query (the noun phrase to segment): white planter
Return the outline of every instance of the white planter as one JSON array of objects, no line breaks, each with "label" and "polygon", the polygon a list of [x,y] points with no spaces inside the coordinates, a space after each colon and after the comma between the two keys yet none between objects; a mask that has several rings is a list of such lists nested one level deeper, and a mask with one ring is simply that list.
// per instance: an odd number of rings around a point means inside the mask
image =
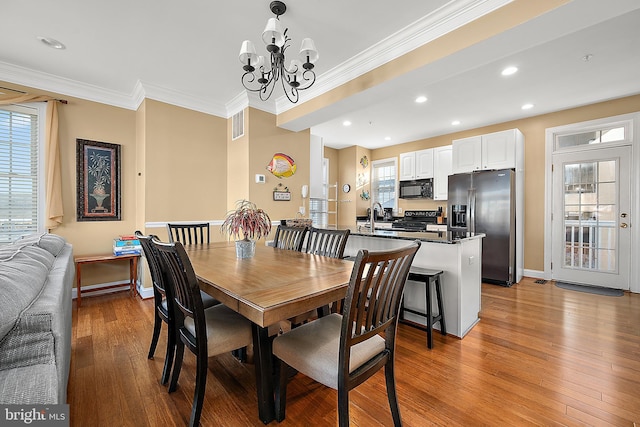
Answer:
[{"label": "white planter", "polygon": [[254,256],[255,250],[255,240],[235,240],[236,248],[236,252],[237,258],[250,258]]}]

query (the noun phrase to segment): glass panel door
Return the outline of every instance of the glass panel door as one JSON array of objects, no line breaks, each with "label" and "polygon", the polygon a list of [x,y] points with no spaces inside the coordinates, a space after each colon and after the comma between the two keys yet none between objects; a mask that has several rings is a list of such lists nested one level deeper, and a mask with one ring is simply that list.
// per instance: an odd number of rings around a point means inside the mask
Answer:
[{"label": "glass panel door", "polygon": [[629,147],[617,147],[553,155],[554,208],[553,213],[553,277],[557,280],[625,289],[629,289],[629,254],[630,234],[628,229],[629,195],[629,161],[631,154]]}]

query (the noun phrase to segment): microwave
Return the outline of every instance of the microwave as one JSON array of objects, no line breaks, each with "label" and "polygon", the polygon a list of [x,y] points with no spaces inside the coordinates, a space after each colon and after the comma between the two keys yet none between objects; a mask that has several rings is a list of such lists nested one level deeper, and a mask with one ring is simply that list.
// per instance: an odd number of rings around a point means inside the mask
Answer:
[{"label": "microwave", "polygon": [[406,181],[400,181],[400,199],[433,199],[433,178],[425,179]]}]

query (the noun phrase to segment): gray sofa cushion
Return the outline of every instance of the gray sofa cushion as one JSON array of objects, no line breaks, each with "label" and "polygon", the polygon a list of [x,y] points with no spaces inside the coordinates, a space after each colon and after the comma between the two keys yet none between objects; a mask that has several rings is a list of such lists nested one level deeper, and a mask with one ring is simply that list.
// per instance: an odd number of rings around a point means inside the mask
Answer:
[{"label": "gray sofa cushion", "polygon": [[64,403],[58,401],[57,396],[58,383],[57,385],[56,366],[53,364],[42,364],[38,365],[33,365],[0,371],[0,404],[18,404],[22,405],[37,404],[45,404]]},{"label": "gray sofa cushion", "polygon": [[53,262],[53,256],[45,250],[38,247],[28,246],[17,249],[11,256],[0,257],[0,301],[11,301],[11,304],[4,304],[0,314],[0,342],[14,326],[21,312],[30,306],[41,292]]},{"label": "gray sofa cushion", "polygon": [[55,364],[54,349],[54,338],[51,332],[51,314],[40,314],[38,315],[26,315],[21,317],[11,334],[7,335],[0,346],[1,363],[0,370],[10,369],[27,366],[35,364]]},{"label": "gray sofa cushion", "polygon": [[57,235],[46,233],[36,234],[26,236],[14,243],[14,245],[21,247],[28,246],[36,246],[46,250],[54,256],[58,256],[66,243],[66,240],[62,237]]}]

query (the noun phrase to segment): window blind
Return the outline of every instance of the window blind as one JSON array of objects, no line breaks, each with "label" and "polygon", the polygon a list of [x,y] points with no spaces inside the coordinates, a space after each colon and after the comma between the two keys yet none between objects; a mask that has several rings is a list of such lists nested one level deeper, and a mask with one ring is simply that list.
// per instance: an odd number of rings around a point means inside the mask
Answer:
[{"label": "window blind", "polygon": [[38,132],[38,109],[24,106],[2,106],[0,110],[0,244],[9,243],[26,234],[37,232],[38,228],[38,193],[39,189],[38,176],[39,143]]},{"label": "window blind", "polygon": [[385,208],[396,208],[396,165],[395,160],[389,160],[385,161],[377,161],[372,164],[372,183],[373,201],[378,202]]}]

